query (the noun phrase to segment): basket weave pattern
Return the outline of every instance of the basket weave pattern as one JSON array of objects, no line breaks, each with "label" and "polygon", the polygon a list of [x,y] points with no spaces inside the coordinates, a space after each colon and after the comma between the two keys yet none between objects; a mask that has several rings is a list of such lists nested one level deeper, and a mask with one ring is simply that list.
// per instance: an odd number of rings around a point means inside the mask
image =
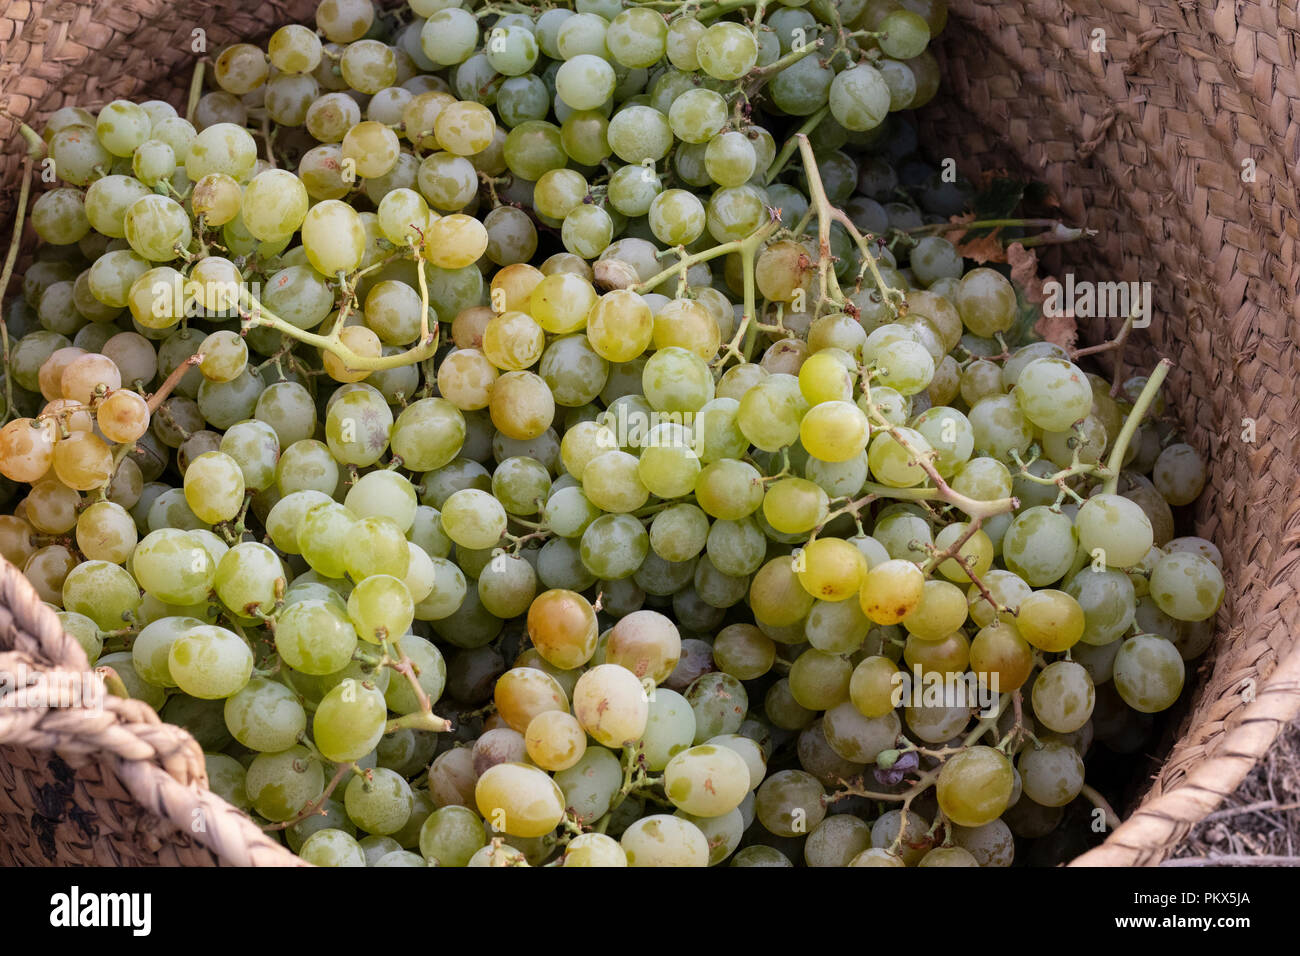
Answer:
[{"label": "basket weave pattern", "polygon": [[[1296,13],[1258,2],[1132,4],[1129,0],[950,0],[950,25],[940,46],[945,92],[924,114],[922,134],[933,156],[952,156],[966,175],[1007,167],[1050,186],[1066,221],[1098,230],[1096,240],[1047,257],[1049,269],[1104,281],[1152,281],[1156,299],[1151,328],[1135,333],[1126,357],[1130,373],[1166,354],[1178,362],[1166,389],[1192,443],[1211,462],[1208,491],[1195,508],[1196,529],[1223,551],[1228,592],[1214,649],[1202,661],[1191,713],[1136,813],[1101,846],[1074,862],[1093,865],[1149,865],[1163,860],[1187,831],[1233,790],[1300,707],[1300,496],[1292,491],[1300,471],[1300,324],[1296,324],[1298,202]],[[295,858],[207,790],[202,754],[188,733],[165,724],[144,704],[109,697],[103,714],[0,708],[0,863],[285,864]],[[49,3],[16,0],[0,14],[0,106],[34,124],[63,104],[96,104],[118,96],[182,101],[192,63],[192,30],[203,28],[210,52],[233,40],[260,37],[279,24],[310,18],[315,0],[261,0],[250,7],[207,0]],[[86,658],[15,569],[0,560],[0,671],[26,666],[85,670]],[[22,160],[12,123],[0,117],[0,134],[10,146],[0,158],[0,223],[9,220]],[[1107,333],[1099,321],[1080,330],[1094,342]],[[1243,418],[1254,421],[1255,442],[1242,441]],[[1245,159],[1255,162],[1255,182],[1242,181]],[[1106,50],[1093,49],[1100,28]]]}]

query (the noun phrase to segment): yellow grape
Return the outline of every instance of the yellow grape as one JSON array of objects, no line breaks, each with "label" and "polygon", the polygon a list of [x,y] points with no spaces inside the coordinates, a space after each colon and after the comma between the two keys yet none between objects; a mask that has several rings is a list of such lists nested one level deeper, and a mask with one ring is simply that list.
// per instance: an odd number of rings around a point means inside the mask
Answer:
[{"label": "yellow grape", "polygon": [[857,594],[868,571],[868,563],[862,552],[852,544],[839,538],[818,538],[804,547],[795,563],[798,580],[805,590],[815,598],[827,601],[843,601]]},{"label": "yellow grape", "polygon": [[921,603],[926,581],[918,566],[908,561],[893,559],[884,562],[871,569],[864,579],[859,596],[861,608],[868,618],[876,624],[885,625],[897,624]]}]

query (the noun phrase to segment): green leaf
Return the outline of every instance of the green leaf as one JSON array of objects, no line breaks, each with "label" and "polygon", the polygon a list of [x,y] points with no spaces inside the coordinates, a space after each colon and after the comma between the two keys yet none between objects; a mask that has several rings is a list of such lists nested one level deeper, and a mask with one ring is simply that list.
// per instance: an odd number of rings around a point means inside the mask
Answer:
[{"label": "green leaf", "polygon": [[1009,218],[1020,203],[1030,183],[1003,177],[999,177],[992,180],[989,186],[974,197],[973,208],[976,220]]}]

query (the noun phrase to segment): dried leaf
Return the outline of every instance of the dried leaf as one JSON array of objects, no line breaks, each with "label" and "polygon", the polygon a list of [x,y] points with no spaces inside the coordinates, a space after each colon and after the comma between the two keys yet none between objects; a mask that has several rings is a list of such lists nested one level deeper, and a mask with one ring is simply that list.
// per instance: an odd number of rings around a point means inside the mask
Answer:
[{"label": "dried leaf", "polygon": [[1054,343],[1068,350],[1074,349],[1077,341],[1077,327],[1075,319],[1068,309],[1065,314],[1051,316],[1045,315],[1034,325],[1034,331],[1043,339]]},{"label": "dried leaf", "polygon": [[1007,261],[1006,251],[997,237],[995,233],[964,241],[957,245],[957,252],[964,257],[971,259],[978,264],[990,262],[1003,262]]},{"label": "dried leaf", "polygon": [[1037,255],[1035,251],[1026,249],[1018,242],[1011,242],[1006,249],[1006,260],[1011,267],[1011,280],[1022,287],[1028,300],[1035,303],[1042,303],[1046,297],[1042,289],[1042,281],[1039,276]]}]

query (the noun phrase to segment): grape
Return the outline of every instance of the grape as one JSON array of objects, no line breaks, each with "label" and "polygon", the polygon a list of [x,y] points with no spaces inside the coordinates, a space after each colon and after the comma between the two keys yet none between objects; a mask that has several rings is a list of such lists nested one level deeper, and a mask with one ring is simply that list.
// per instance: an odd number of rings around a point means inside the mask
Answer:
[{"label": "grape", "polygon": [[225,723],[237,741],[252,750],[271,753],[287,750],[294,746],[306,726],[306,713],[293,692],[280,683],[261,677],[254,677],[239,691],[227,699],[224,706]]},{"label": "grape", "polygon": [[[325,787],[325,777],[321,761],[304,746],[295,745],[277,753],[260,754],[248,765],[245,783],[245,793],[260,816],[272,821],[281,822],[293,819],[304,806],[319,798]],[[321,834],[342,833],[328,828],[315,831]]]},{"label": "grape", "polygon": [[1209,559],[1198,554],[1182,552],[1164,556],[1155,565],[1150,577],[1150,593],[1161,610],[1178,621],[1196,622],[1209,619],[1216,613],[1223,600],[1225,589],[1222,573]]},{"label": "grape", "polygon": [[1009,760],[999,751],[989,747],[977,746],[956,754],[945,762],[941,770],[936,788],[937,799],[946,816],[959,826],[980,827],[995,821],[1008,805],[1012,793],[1013,771]]},{"label": "grape", "polygon": [[357,634],[345,611],[325,600],[317,599],[304,599],[288,605],[279,616],[275,637],[276,649],[288,665],[301,673],[321,676],[337,672],[347,665],[357,645]]},{"label": "grape", "polygon": [[344,762],[358,760],[373,749],[383,734],[387,710],[381,692],[367,682],[359,682],[349,677],[328,692],[318,706],[313,719],[313,731],[317,748],[326,759],[336,762]]},{"label": "grape", "polygon": [[218,699],[232,696],[248,684],[253,669],[253,655],[247,644],[236,634],[219,626],[199,625],[187,629],[171,643],[168,653],[168,671],[179,688],[190,696],[203,699]]},{"label": "grape", "polygon": [[1032,747],[1022,751],[1018,760],[1018,768],[1025,796],[1037,804],[1048,807],[1060,807],[1070,802],[1081,791],[1084,780],[1084,763],[1078,753],[1068,744],[1058,741],[1049,741],[1037,747]]},{"label": "grape", "polygon": [[645,688],[633,673],[615,664],[601,664],[587,671],[579,679],[574,692],[574,713],[583,728],[601,744],[611,747],[621,747],[640,738],[645,730],[648,713],[648,702]]},{"label": "grape", "polygon": [[629,866],[708,866],[710,856],[708,839],[696,825],[680,817],[656,814],[639,819],[624,831],[621,842]]},{"label": "grape", "polygon": [[[411,0],[409,16],[383,19],[369,0],[323,0],[313,22],[219,49],[189,121],[162,100],[54,110],[41,133],[58,177],[29,210],[38,245],[6,314],[10,379],[0,449],[12,513],[0,517],[0,553],[19,566],[89,660],[115,669],[130,693],[190,730],[204,748],[214,791],[274,824],[320,808],[287,829],[287,844],[309,862],[328,865],[1009,865],[1013,847],[1057,829],[1094,736],[1114,752],[1135,752],[1181,693],[1187,661],[1206,651],[1226,588],[1218,549],[1178,531],[1173,510],[1193,503],[1208,480],[1205,461],[1167,427],[1164,396],[1133,434],[1116,493],[1099,467],[1149,378],[1110,382],[1023,326],[1024,270],[967,265],[954,241],[925,227],[967,213],[968,191],[923,156],[910,110],[936,96],[942,72],[928,45],[946,26],[946,5],[928,0],[779,0],[750,21],[737,11],[668,11],[604,0],[511,14],[453,0]],[[902,669],[1032,698],[1021,736],[995,751],[1014,723],[1003,713],[992,737],[965,744],[974,708],[900,698]],[[886,790],[929,781],[904,815],[831,793],[871,769]],[[844,222],[814,237],[814,180],[873,250],[873,270]],[[458,718],[453,740],[413,726],[427,705]],[[779,148],[803,124],[819,175]],[[673,816],[626,781],[656,777]],[[343,766],[340,796],[323,800],[328,764]],[[839,26],[856,35],[858,53],[832,50]],[[587,832],[558,845],[567,812]],[[1024,851],[1056,862],[1047,841]]]},{"label": "grape", "polygon": [[554,829],[564,814],[565,796],[558,784],[539,769],[519,763],[504,763],[490,768],[478,780],[475,787],[475,800],[479,811],[494,830],[518,837],[540,837]]},{"label": "grape", "polygon": [[728,813],[736,808],[749,790],[750,773],[744,761],[735,751],[725,747],[706,744],[681,751],[669,761],[664,771],[665,792],[671,801],[684,812],[701,817],[717,817]]},{"label": "grape", "polygon": [[1033,587],[1041,587],[1057,581],[1066,573],[1074,559],[1076,548],[1076,534],[1069,517],[1046,506],[1036,506],[1025,510],[1014,518],[1003,539],[1002,552],[1007,569],[1017,574]]}]

